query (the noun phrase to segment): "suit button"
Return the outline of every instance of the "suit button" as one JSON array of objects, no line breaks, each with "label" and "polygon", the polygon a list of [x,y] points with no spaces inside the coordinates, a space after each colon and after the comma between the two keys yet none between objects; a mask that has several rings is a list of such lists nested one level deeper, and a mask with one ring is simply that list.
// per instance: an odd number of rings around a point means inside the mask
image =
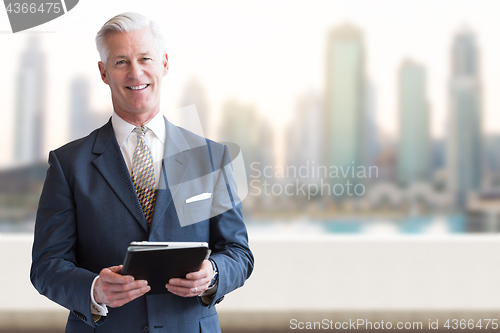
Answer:
[{"label": "suit button", "polygon": [[222,296],[222,297],[216,300],[215,304],[220,304],[218,303],[222,302],[222,300],[223,300],[225,296]]},{"label": "suit button", "polygon": [[142,332],[145,333],[149,333],[149,326],[147,325],[143,327]]}]

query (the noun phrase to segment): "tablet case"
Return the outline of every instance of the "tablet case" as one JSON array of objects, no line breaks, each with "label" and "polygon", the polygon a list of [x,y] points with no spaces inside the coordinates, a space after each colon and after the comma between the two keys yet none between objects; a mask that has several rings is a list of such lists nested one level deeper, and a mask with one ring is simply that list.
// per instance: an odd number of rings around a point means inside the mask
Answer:
[{"label": "tablet case", "polygon": [[169,293],[165,287],[166,283],[172,278],[184,278],[189,272],[195,272],[199,270],[205,258],[209,256],[209,251],[208,247],[201,246],[184,248],[170,248],[134,251],[133,245],[128,247],[121,273],[123,275],[132,275],[137,280],[147,280],[152,289],[146,295]]}]

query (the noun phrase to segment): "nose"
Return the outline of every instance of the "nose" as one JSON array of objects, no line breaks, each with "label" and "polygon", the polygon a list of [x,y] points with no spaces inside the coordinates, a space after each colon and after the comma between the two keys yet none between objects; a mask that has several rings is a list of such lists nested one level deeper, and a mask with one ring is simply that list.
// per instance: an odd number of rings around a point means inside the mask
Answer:
[{"label": "nose", "polygon": [[130,68],[128,75],[129,78],[132,79],[136,79],[140,77],[143,73],[143,71],[141,65],[135,62],[132,62]]}]

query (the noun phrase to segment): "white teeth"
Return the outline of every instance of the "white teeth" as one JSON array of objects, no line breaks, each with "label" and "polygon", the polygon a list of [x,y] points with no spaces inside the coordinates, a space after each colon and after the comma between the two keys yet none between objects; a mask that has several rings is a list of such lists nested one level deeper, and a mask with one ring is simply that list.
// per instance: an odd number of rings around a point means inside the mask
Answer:
[{"label": "white teeth", "polygon": [[133,86],[127,87],[130,89],[135,90],[139,90],[143,89],[147,87],[147,84],[143,84],[145,85]]}]

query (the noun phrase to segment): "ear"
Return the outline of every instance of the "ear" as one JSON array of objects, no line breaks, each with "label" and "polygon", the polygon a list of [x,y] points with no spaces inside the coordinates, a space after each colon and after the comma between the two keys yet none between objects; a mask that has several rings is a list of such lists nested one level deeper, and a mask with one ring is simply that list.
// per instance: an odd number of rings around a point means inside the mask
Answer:
[{"label": "ear", "polygon": [[102,79],[104,83],[109,85],[109,81],[107,76],[107,72],[105,66],[103,62],[99,61],[98,63],[98,67],[100,72],[101,78]]},{"label": "ear", "polygon": [[169,69],[168,60],[168,55],[166,52],[162,58],[163,70],[163,76],[164,76],[168,73]]}]

